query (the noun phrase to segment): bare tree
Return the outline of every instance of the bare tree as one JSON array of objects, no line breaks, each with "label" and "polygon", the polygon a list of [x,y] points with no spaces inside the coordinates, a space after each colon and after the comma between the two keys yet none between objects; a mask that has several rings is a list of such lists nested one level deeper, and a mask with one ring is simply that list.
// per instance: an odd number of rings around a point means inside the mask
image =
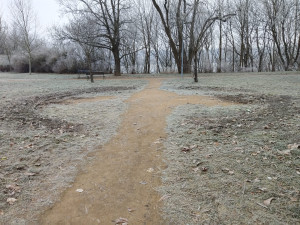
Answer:
[{"label": "bare tree", "polygon": [[123,40],[121,47],[121,51],[124,56],[122,61],[127,73],[135,74],[137,72],[138,68],[137,69],[138,60],[137,55],[138,57],[139,46],[142,45],[140,40],[143,39],[138,31],[137,24],[135,23],[130,23],[126,25],[127,29],[131,31],[132,32],[128,33],[126,39]]},{"label": "bare tree", "polygon": [[144,51],[144,65],[143,72],[146,73],[150,73],[151,69],[151,57],[152,45],[151,45],[153,37],[152,37],[154,32],[153,28],[154,14],[153,6],[151,6],[147,5],[147,2],[140,0],[138,2],[138,8],[139,28],[140,33],[141,32],[142,36]]},{"label": "bare tree", "polygon": [[268,26],[271,33],[274,44],[276,48],[276,51],[284,69],[285,70],[291,70],[298,67],[297,65],[300,53],[300,49],[299,16],[299,0],[264,0],[263,2],[265,14],[268,20]]},{"label": "bare tree", "polygon": [[31,5],[31,0],[12,0],[11,5],[11,13],[13,17],[13,26],[15,27],[21,49],[24,50],[27,56],[29,65],[29,74],[31,74],[32,58],[33,51],[36,46],[37,42],[37,35],[36,30],[37,26],[36,21],[36,17],[34,13],[33,9]]},{"label": "bare tree", "polygon": [[94,81],[92,71],[92,64],[96,59],[95,55],[96,47],[92,43],[96,43],[98,38],[98,31],[96,28],[94,20],[86,15],[82,16],[83,15],[77,15],[70,19],[69,23],[61,28],[55,26],[53,34],[56,40],[60,41],[64,41],[69,40],[73,42],[78,44],[81,48],[84,54],[86,61],[86,65],[90,73],[90,77],[92,84]]},{"label": "bare tree", "polygon": [[[187,73],[191,72],[191,67],[192,61],[195,55],[201,47],[208,31],[215,21],[219,20],[225,22],[227,18],[234,14],[224,15],[219,15],[212,5],[208,1],[204,2],[199,0],[177,0],[176,2],[167,0],[163,1],[162,6],[155,0],[151,0],[160,17],[163,25],[164,30],[169,40],[170,46],[177,65],[178,71],[180,71],[183,63],[183,72]],[[184,41],[186,46],[184,48]]]},{"label": "bare tree", "polygon": [[126,28],[125,24],[130,22],[130,16],[128,12],[130,8],[129,2],[125,0],[65,0],[59,0],[64,7],[67,12],[73,15],[80,15],[84,17],[86,16],[92,18],[96,31],[94,41],[86,43],[86,44],[94,46],[94,47],[106,49],[112,52],[114,58],[115,68],[114,74],[117,76],[121,76],[121,62],[122,58],[131,53],[127,52],[123,54],[121,53],[121,49],[124,41],[129,31]]},{"label": "bare tree", "polygon": [[4,22],[1,15],[0,16],[0,55],[2,51],[3,53],[4,51],[4,44],[6,37],[6,30]]}]

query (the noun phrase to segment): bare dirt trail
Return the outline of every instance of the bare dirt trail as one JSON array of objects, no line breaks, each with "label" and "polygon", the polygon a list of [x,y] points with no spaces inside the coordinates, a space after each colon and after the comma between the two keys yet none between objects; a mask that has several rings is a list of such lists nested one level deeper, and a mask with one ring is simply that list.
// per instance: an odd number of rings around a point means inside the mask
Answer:
[{"label": "bare dirt trail", "polygon": [[[115,221],[120,217],[128,219],[128,224],[135,224],[139,225],[144,224],[163,225],[168,224],[160,215],[161,197],[154,189],[161,185],[160,176],[160,169],[164,167],[161,156],[163,147],[162,140],[167,137],[165,132],[166,122],[166,118],[171,112],[174,107],[183,104],[203,104],[208,106],[219,105],[227,105],[229,104],[210,97],[192,96],[181,96],[167,91],[159,90],[162,80],[157,78],[149,80],[149,85],[143,90],[135,94],[127,100],[129,105],[128,111],[124,113],[122,123],[115,137],[114,137],[95,154],[95,158],[82,173],[78,175],[72,187],[66,190],[62,196],[60,201],[42,215],[40,219],[40,224],[76,224],[80,225],[99,224],[107,225],[116,223]],[[82,193],[75,192],[78,189],[83,189]]]}]

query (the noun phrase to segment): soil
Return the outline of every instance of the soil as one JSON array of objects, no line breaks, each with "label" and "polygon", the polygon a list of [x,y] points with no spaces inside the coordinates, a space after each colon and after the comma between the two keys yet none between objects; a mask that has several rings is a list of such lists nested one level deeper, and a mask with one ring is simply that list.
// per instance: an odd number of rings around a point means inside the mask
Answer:
[{"label": "soil", "polygon": [[[111,224],[116,223],[119,218],[126,218],[129,224],[167,224],[161,216],[160,208],[162,203],[161,197],[155,189],[161,185],[160,173],[164,166],[161,157],[162,145],[163,141],[166,137],[165,129],[166,125],[166,118],[176,106],[186,104],[201,104],[209,106],[216,105],[229,105],[231,104],[210,97],[190,96],[181,96],[170,92],[159,90],[162,80],[160,79],[152,79],[144,90],[135,94],[128,100],[129,108],[123,116],[123,120],[116,136],[106,145],[96,153],[95,159],[76,179],[72,187],[65,191],[60,201],[56,204],[41,217],[41,224]],[[77,192],[78,189],[83,189],[82,193]]]}]

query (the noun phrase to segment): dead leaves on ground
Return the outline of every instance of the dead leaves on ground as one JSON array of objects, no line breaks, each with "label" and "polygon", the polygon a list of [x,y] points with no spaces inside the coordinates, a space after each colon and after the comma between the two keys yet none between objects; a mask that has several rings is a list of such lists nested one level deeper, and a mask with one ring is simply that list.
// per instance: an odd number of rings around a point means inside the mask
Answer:
[{"label": "dead leaves on ground", "polygon": [[276,199],[274,197],[270,197],[272,198],[267,199],[262,203],[264,204],[262,204],[258,202],[256,204],[264,208],[268,209],[271,204],[272,201]]},{"label": "dead leaves on ground", "polygon": [[272,198],[267,199],[263,202],[265,206],[269,206],[271,204],[272,200],[276,199],[274,197],[270,197]]},{"label": "dead leaves on ground", "polygon": [[182,147],[181,151],[186,153],[191,151],[192,150],[196,149],[197,147],[198,149],[198,145],[192,145],[188,146]]},{"label": "dead leaves on ground", "polygon": [[12,205],[18,200],[15,198],[8,198],[6,202],[11,205]]},{"label": "dead leaves on ground", "polygon": [[129,208],[128,209],[129,214],[130,213],[132,213],[137,210]]},{"label": "dead leaves on ground", "polygon": [[300,144],[294,143],[295,144],[290,144],[288,145],[288,149],[293,150],[300,149]]},{"label": "dead leaves on ground", "polygon": [[148,171],[146,172],[150,173],[154,172],[154,169],[152,168],[150,168],[146,170]]},{"label": "dead leaves on ground", "polygon": [[112,222],[115,222],[115,225],[128,225],[128,219],[120,217],[121,218],[119,218]]},{"label": "dead leaves on ground", "polygon": [[[287,147],[288,149],[280,151],[277,151],[277,153],[284,156],[288,156],[292,154],[297,154],[298,151],[299,152],[300,148],[300,144],[295,143],[293,144],[289,144]],[[299,155],[300,153],[298,153]]]},{"label": "dead leaves on ground", "polygon": [[163,201],[170,198],[172,196],[168,194],[165,195],[163,195],[159,200],[159,202]]},{"label": "dead leaves on ground", "polygon": [[5,186],[7,190],[14,192],[13,193],[17,192],[20,193],[21,192],[21,188],[17,185],[15,184],[10,184]]}]

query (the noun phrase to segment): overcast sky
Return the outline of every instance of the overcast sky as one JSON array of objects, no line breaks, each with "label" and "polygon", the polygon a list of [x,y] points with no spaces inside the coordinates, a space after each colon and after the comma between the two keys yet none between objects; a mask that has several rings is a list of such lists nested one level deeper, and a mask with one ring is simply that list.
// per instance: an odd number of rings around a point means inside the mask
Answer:
[{"label": "overcast sky", "polygon": [[[43,35],[47,35],[47,30],[48,32],[49,28],[55,24],[61,24],[63,20],[62,20],[60,11],[60,7],[57,1],[58,0],[32,0],[32,5],[37,15],[37,19],[40,27],[43,31]],[[10,11],[9,10],[9,5],[11,1],[12,0],[0,0],[0,13],[3,17],[5,20],[9,20]]]}]

